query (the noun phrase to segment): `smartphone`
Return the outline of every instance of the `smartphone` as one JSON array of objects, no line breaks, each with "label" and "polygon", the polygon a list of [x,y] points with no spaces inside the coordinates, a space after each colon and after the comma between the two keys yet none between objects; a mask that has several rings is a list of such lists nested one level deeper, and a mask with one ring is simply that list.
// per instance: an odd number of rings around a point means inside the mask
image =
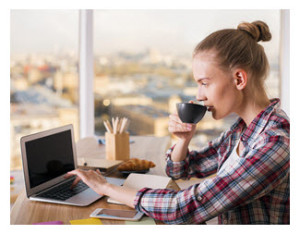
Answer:
[{"label": "smartphone", "polygon": [[98,208],[90,214],[90,217],[107,219],[124,220],[134,221],[138,221],[144,214],[144,213],[133,210],[128,210],[110,209],[102,208]]}]

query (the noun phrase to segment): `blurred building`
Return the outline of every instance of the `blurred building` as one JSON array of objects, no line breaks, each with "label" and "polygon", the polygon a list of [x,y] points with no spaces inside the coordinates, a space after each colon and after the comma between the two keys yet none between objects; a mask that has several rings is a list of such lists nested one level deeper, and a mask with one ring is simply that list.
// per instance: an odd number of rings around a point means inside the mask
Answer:
[{"label": "blurred building", "polygon": [[75,141],[79,140],[79,125],[78,108],[55,108],[44,105],[22,104],[11,104],[10,129],[10,142],[11,162],[10,169],[20,169],[22,165],[20,147],[20,141],[21,137],[31,134],[46,130],[53,128],[58,127],[69,124],[73,124],[74,128]]},{"label": "blurred building", "polygon": [[[11,93],[10,130],[11,169],[18,169],[22,168],[20,146],[20,137],[68,124],[73,124],[74,130],[75,140],[79,140],[79,117],[78,108],[74,104],[76,101],[78,87],[78,81],[75,74],[65,74],[58,72],[52,66],[41,66],[37,68],[33,68],[32,66],[25,67],[24,73],[11,72]],[[70,92],[66,92],[65,88],[70,90]]]},{"label": "blurred building", "polygon": [[120,106],[137,105],[141,105],[146,106],[151,105],[153,104],[153,100],[150,98],[143,95],[121,95],[123,96],[113,98],[111,101],[112,105],[115,106]]},{"label": "blurred building", "polygon": [[164,136],[169,134],[168,129],[169,113],[162,110],[157,109],[152,106],[134,105],[129,105],[125,106],[112,106],[111,111],[111,116],[127,117],[130,121],[129,130],[131,134],[136,135],[147,135]]}]

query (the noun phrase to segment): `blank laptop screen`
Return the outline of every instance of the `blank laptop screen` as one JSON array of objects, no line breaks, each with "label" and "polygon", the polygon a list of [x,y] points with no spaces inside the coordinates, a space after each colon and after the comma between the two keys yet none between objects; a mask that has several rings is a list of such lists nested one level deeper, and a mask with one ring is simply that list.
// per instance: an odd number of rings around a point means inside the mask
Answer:
[{"label": "blank laptop screen", "polygon": [[50,180],[64,174],[69,171],[75,169],[73,157],[72,139],[71,134],[71,129],[66,131],[62,132],[34,140],[26,142],[25,145],[26,147],[27,161],[29,173],[30,187],[32,188]]}]

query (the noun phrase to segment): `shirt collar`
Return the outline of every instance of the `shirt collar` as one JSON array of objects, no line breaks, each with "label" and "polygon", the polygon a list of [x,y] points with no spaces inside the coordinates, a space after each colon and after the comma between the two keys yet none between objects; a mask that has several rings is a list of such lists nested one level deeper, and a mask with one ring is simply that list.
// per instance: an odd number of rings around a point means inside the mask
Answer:
[{"label": "shirt collar", "polygon": [[242,132],[241,137],[242,142],[247,142],[251,139],[256,139],[256,138],[263,130],[268,122],[270,116],[273,112],[276,109],[280,107],[280,100],[277,98],[269,100],[271,103],[254,118],[248,127],[247,126],[245,122],[241,118],[236,122],[238,123],[233,126],[237,132],[238,131]]}]

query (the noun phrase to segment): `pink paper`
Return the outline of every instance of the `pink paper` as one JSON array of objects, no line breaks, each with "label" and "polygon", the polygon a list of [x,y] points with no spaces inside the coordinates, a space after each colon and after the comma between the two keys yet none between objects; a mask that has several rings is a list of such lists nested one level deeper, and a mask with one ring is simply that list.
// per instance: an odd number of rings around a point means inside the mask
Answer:
[{"label": "pink paper", "polygon": [[33,223],[35,225],[59,225],[64,223],[61,221],[49,221],[47,222]]}]

